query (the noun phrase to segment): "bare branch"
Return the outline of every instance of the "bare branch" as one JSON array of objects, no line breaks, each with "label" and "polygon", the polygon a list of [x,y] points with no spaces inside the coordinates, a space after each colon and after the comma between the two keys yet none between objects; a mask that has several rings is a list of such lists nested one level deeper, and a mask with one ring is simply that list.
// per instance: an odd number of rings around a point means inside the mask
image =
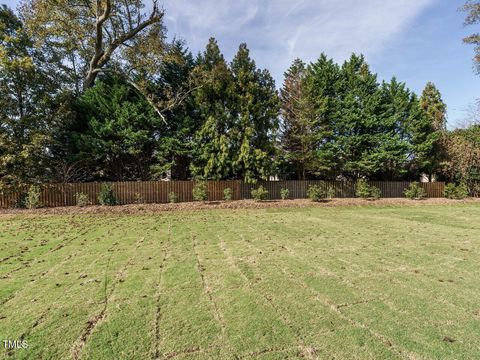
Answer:
[{"label": "bare branch", "polygon": [[[163,12],[159,11],[157,0],[153,1],[153,9],[149,17],[142,22],[140,12],[138,13],[139,21],[137,25],[133,28],[130,11],[126,3],[129,25],[130,29],[118,36],[114,32],[113,37],[107,30],[106,32],[109,39],[108,45],[104,48],[103,39],[104,24],[109,19],[113,29],[115,32],[115,27],[112,16],[111,0],[106,0],[105,8],[101,12],[101,0],[97,0],[97,19],[95,25],[96,32],[95,47],[95,52],[90,62],[88,72],[85,78],[84,88],[92,87],[97,75],[101,70],[110,60],[113,54],[118,48],[137,36],[141,32],[150,26],[161,21],[163,17]],[[120,26],[125,25],[120,20]]]}]

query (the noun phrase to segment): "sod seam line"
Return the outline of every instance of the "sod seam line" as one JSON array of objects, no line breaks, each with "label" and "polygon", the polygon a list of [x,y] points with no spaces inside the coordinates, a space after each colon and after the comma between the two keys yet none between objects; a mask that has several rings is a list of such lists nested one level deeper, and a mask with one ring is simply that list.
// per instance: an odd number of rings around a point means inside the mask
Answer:
[{"label": "sod seam line", "polygon": [[[16,297],[19,292],[23,291],[39,280],[45,277],[62,266],[75,256],[78,255],[78,252],[74,254],[70,254],[61,261],[54,266],[49,268],[43,273],[41,274],[40,278],[36,278],[31,281],[27,283],[21,288],[14,292],[10,297],[3,300],[0,305],[4,305],[11,300]],[[22,266],[11,270],[2,276],[1,275],[0,279],[7,278],[11,278],[12,274],[25,269],[30,266]],[[39,255],[36,259],[37,263],[45,257],[45,256],[50,255],[55,252],[53,248],[49,250],[44,252]],[[99,260],[97,258],[89,264],[91,265]],[[81,236],[74,236],[73,240],[81,238]],[[84,231],[83,235],[89,232],[88,231]],[[72,241],[68,242],[71,243]]]},{"label": "sod seam line", "polygon": [[[292,332],[296,340],[300,342],[299,348],[301,348],[303,355],[308,359],[313,359],[310,354],[309,350],[313,349],[313,353],[317,350],[307,346],[303,337],[299,333],[299,329],[293,326],[291,319],[278,308],[274,303],[272,299],[274,297],[270,294],[266,294],[262,292],[261,295],[267,305],[274,310],[275,313],[280,317],[282,321]],[[220,242],[220,246],[223,252],[227,258],[231,266],[244,278],[245,284],[250,290],[252,292],[260,293],[259,289],[255,290],[252,283],[237,264],[234,257],[233,258],[226,246],[226,244],[223,239],[223,237],[217,236]]]},{"label": "sod seam line", "polygon": [[[49,310],[50,312],[50,307],[43,311],[39,317],[35,322],[25,333],[20,336],[22,339],[31,334],[33,330],[46,320]],[[100,259],[96,259],[87,266],[90,267],[94,264],[107,257],[109,255],[103,255]],[[20,291],[25,289],[23,288],[13,294],[6,300],[12,300],[16,295]],[[77,284],[72,284],[65,288],[64,292],[74,287]],[[108,249],[107,248],[107,253],[114,249],[117,244],[117,242]],[[73,255],[69,255],[65,260],[71,259]],[[103,305],[104,303],[103,301],[95,304]],[[61,262],[57,267],[61,266],[65,262]],[[42,275],[42,278],[46,276],[48,272]],[[31,282],[26,284],[29,285]]]},{"label": "sod seam line", "polygon": [[168,255],[166,247],[172,242],[173,237],[172,230],[172,226],[171,221],[168,225],[168,231],[167,242],[162,248],[162,259],[159,268],[158,278],[157,285],[157,292],[155,298],[156,305],[155,320],[155,324],[154,329],[155,333],[153,358],[157,359],[161,357],[161,349],[160,345],[161,341],[160,327],[161,317],[161,298],[162,292],[163,274],[164,268]]},{"label": "sod seam line", "polygon": [[226,333],[226,325],[222,314],[219,309],[218,305],[215,300],[204,273],[204,267],[201,261],[197,250],[198,246],[197,240],[195,234],[191,233],[192,245],[196,260],[197,268],[199,272],[201,278],[202,284],[203,289],[213,309],[214,315],[216,320],[220,326],[221,330],[221,337],[220,341],[225,343]]},{"label": "sod seam line", "polygon": [[293,274],[286,272],[285,269],[280,269],[286,276],[290,278],[292,282],[296,283],[312,293],[312,295],[315,295],[314,299],[323,304],[326,308],[330,309],[332,313],[336,314],[339,318],[346,321],[356,328],[367,330],[371,334],[373,338],[377,340],[388,349],[392,349],[399,356],[408,359],[418,359],[422,358],[417,354],[402,348],[397,345],[390,339],[386,336],[371,329],[367,326],[347,316],[340,311],[336,306],[325,299],[324,295],[320,293],[315,289],[310,286],[303,281],[299,279]]},{"label": "sod seam line", "polygon": [[[120,283],[121,277],[126,270],[132,263],[132,261],[136,254],[135,250],[132,255],[128,259],[126,263],[120,267],[116,274],[110,290],[107,292],[105,287],[105,299],[103,303],[103,307],[101,311],[94,317],[87,321],[87,326],[82,333],[80,337],[73,345],[71,349],[72,358],[76,360],[80,359],[83,348],[85,347],[90,337],[98,325],[105,320],[106,314],[110,300],[113,294],[118,283]],[[139,239],[135,245],[135,249],[138,249],[144,241],[145,237]],[[108,270],[108,265],[107,268],[106,274]]]},{"label": "sod seam line", "polygon": [[[376,339],[388,349],[392,348],[397,354],[399,356],[403,357],[404,352],[408,354],[408,358],[415,359],[419,358],[417,354],[411,354],[407,351],[398,347],[389,339],[385,336],[376,332],[364,325],[348,317],[342,313],[337,309],[335,304],[330,303],[330,301],[320,298],[324,297],[316,290],[302,281],[296,278],[295,275],[288,273],[284,269],[273,263],[276,268],[289,278],[292,282],[296,283],[300,286],[314,295],[315,295],[314,299],[318,301],[333,313],[343,320],[358,328],[365,329]],[[248,244],[248,246],[255,248],[258,252],[262,251],[256,247],[253,243],[244,241]]]}]

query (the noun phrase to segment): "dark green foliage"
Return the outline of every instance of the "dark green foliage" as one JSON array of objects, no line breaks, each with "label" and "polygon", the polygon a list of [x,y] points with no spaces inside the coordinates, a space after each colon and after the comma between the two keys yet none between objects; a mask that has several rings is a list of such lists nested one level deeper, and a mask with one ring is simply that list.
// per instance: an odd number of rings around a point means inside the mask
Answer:
[{"label": "dark green foliage", "polygon": [[95,178],[120,181],[133,180],[147,180],[151,178],[150,168],[154,162],[154,153],[156,146],[156,138],[163,123],[161,119],[136,90],[119,78],[106,78],[85,92],[78,102],[78,110],[79,122],[84,125],[72,134],[77,151],[76,159],[87,159],[92,165],[92,171]]},{"label": "dark green foliage", "polygon": [[158,138],[154,153],[154,163],[152,167],[152,177],[157,178],[163,178],[168,176],[176,180],[187,180],[191,178],[190,167],[194,150],[193,145],[193,136],[199,129],[202,124],[197,110],[197,105],[191,89],[195,86],[203,86],[203,84],[192,84],[192,75],[195,65],[193,57],[185,48],[183,43],[177,41],[172,46],[160,70],[160,78],[155,85],[159,98],[166,103],[175,94],[180,94],[182,100],[177,102],[164,113],[166,123],[161,123],[158,132]]},{"label": "dark green foliage", "polygon": [[114,193],[114,191],[112,185],[107,183],[103,183],[101,187],[100,191],[98,195],[98,200],[100,204],[100,205],[107,206],[114,206],[118,204],[117,199]]},{"label": "dark green foliage", "polygon": [[411,123],[409,130],[412,137],[411,141],[414,156],[412,166],[418,173],[423,172],[429,175],[433,175],[439,172],[444,153],[442,139],[446,131],[446,105],[444,104],[440,93],[433,83],[428,83],[425,88],[419,101],[420,112],[413,123]]},{"label": "dark green foliage", "polygon": [[[423,174],[454,182],[465,181],[471,193],[480,178],[478,135],[475,127],[449,132],[446,128],[446,107],[438,90],[432,82],[427,84],[420,98],[395,79],[380,83],[362,55],[353,55],[340,66],[324,54],[308,66],[297,58],[287,71],[279,98],[270,72],[257,68],[246,44],[241,44],[231,64],[225,60],[215,39],[210,39],[205,51],[194,58],[181,40],[165,45],[164,30],[161,25],[136,37],[126,50],[107,60],[109,71],[98,71],[82,86],[90,54],[79,52],[79,44],[43,43],[40,51],[35,40],[62,39],[68,34],[58,32],[63,23],[49,13],[26,13],[27,5],[20,17],[3,5],[0,15],[0,184],[15,185],[48,182],[114,181],[167,179],[178,180],[202,179],[207,180],[239,179],[251,183],[274,176],[291,179],[331,179],[414,180]],[[478,1],[473,1],[464,7],[468,13],[467,24],[478,24]],[[81,45],[92,51],[91,33],[88,29],[75,37],[86,40]],[[29,26],[44,30],[49,34],[36,34],[25,30]],[[472,36],[465,41],[476,44],[478,36]],[[57,26],[45,23],[45,18],[55,22]],[[61,10],[63,5],[56,4],[53,8]]]},{"label": "dark green foliage", "polygon": [[345,176],[354,178],[373,175],[381,169],[385,160],[382,152],[383,140],[388,134],[388,130],[383,128],[382,105],[382,94],[379,88],[376,75],[370,72],[369,67],[362,56],[353,55],[350,59],[344,63],[341,69],[341,78],[338,85],[341,104],[338,121],[334,123],[334,133],[338,134],[334,140],[334,144],[337,154],[337,164],[342,169]]},{"label": "dark green foliage", "polygon": [[307,70],[305,64],[300,59],[296,59],[288,71],[284,74],[285,78],[281,94],[282,105],[281,112],[281,130],[280,143],[282,154],[281,170],[286,177],[300,179],[304,180],[319,174],[320,167],[319,166],[317,149],[319,145],[319,138],[317,135],[317,121],[315,116],[313,116],[311,104],[309,102],[307,89],[313,90],[318,88],[307,88]]},{"label": "dark green foliage", "polygon": [[236,139],[233,130],[233,123],[236,117],[233,111],[233,97],[234,87],[233,76],[221,52],[215,39],[210,39],[205,52],[198,57],[196,66],[193,72],[193,79],[195,88],[194,99],[201,125],[198,131],[194,134],[193,143],[193,155],[191,170],[194,176],[206,179],[217,180],[233,178],[234,174],[233,165],[235,153],[238,153],[238,148],[235,143]]},{"label": "dark green foliage", "polygon": [[427,194],[425,190],[419,183],[415,182],[411,183],[404,193],[406,198],[413,200],[421,200],[426,198]]},{"label": "dark green foliage", "polygon": [[335,128],[339,125],[339,120],[341,105],[339,93],[339,82],[341,78],[340,67],[336,64],[323,53],[318,60],[307,67],[304,83],[305,102],[302,109],[303,123],[305,123],[305,143],[310,150],[308,171],[311,175],[308,177],[333,177],[340,174],[338,172],[341,167],[337,160],[338,150],[336,137],[340,134],[335,132]]},{"label": "dark green foliage", "polygon": [[201,125],[193,140],[194,153],[191,168],[193,175],[201,178],[216,180],[235,178],[251,182],[272,175],[275,155],[274,134],[277,128],[279,102],[273,79],[267,71],[258,70],[254,61],[250,58],[246,44],[241,46],[230,67],[226,62],[215,39],[210,39],[207,49],[197,60],[197,65],[192,73],[196,89],[194,97]]},{"label": "dark green foliage", "polygon": [[208,199],[208,186],[206,181],[196,181],[194,185],[192,192],[193,198],[196,201],[207,201]]},{"label": "dark green foliage", "polygon": [[385,180],[399,179],[409,175],[418,176],[427,166],[424,159],[431,155],[433,145],[438,138],[432,125],[427,119],[416,96],[394,78],[389,82],[378,83],[376,75],[371,72],[363,56],[354,55],[340,67],[322,53],[318,61],[309,65],[305,71],[300,61],[296,61],[286,74],[282,97],[283,102],[282,113],[283,123],[281,143],[286,176],[302,179],[308,177],[334,178],[340,175],[346,178],[368,177]]},{"label": "dark green foliage", "polygon": [[251,190],[251,195],[254,200],[258,202],[264,201],[268,199],[269,191],[262,185],[255,189]]},{"label": "dark green foliage", "polygon": [[282,188],[280,191],[280,195],[282,200],[285,200],[289,198],[289,196],[290,192],[288,188]]},{"label": "dark green foliage", "polygon": [[280,104],[273,79],[268,71],[257,69],[255,62],[250,58],[249,51],[246,44],[242,44],[232,62],[231,67],[234,80],[234,90],[233,95],[235,114],[237,114],[232,131],[236,136],[235,157],[233,163],[235,177],[248,182],[254,182],[259,179],[268,180],[268,176],[273,174],[273,166],[276,153],[274,137],[278,127],[278,119]]},{"label": "dark green foliage", "polygon": [[445,190],[445,197],[449,199],[459,200],[463,200],[469,196],[469,192],[467,187],[466,184],[461,184],[457,186],[451,183],[446,185]]},{"label": "dark green foliage", "polygon": [[226,202],[232,201],[233,193],[232,189],[230,188],[226,188],[226,190],[225,188],[223,192],[224,194],[224,201],[228,201]]},{"label": "dark green foliage", "polygon": [[372,185],[369,185],[367,181],[364,179],[358,179],[355,187],[356,191],[355,192],[357,197],[364,199],[368,199],[375,200],[379,199],[381,196],[381,192],[379,188]]},{"label": "dark green foliage", "polygon": [[27,192],[20,192],[13,205],[13,208],[19,209],[26,208],[26,202],[28,194]]}]

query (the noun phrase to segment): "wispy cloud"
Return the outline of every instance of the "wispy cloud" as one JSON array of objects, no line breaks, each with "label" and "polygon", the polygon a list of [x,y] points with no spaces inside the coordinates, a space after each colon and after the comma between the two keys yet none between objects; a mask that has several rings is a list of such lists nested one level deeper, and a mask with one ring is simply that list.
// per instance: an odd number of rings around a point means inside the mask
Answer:
[{"label": "wispy cloud", "polygon": [[353,52],[362,52],[368,57],[373,57],[382,51],[388,43],[394,41],[419,13],[436,0],[406,0],[396,1],[374,0],[301,0],[297,1],[285,0],[166,0],[164,5],[167,12],[167,25],[170,35],[184,38],[193,51],[202,50],[210,36],[216,36],[227,56],[232,56],[240,42],[247,42],[259,65],[270,68],[278,80],[293,58],[300,57],[309,61],[314,60],[322,51],[340,61]]}]

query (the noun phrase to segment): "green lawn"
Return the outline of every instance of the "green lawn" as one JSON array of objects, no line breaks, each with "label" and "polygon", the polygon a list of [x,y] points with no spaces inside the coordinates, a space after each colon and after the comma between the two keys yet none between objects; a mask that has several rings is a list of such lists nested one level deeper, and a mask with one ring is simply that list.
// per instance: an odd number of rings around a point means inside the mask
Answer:
[{"label": "green lawn", "polygon": [[232,359],[241,358],[278,359],[286,358],[329,359],[478,359],[480,353],[480,207],[473,205],[454,206],[362,207],[250,210],[214,210],[198,212],[159,213],[155,215],[65,215],[0,217],[0,341],[25,339],[28,349],[2,350],[1,356],[8,358],[51,359]]}]

